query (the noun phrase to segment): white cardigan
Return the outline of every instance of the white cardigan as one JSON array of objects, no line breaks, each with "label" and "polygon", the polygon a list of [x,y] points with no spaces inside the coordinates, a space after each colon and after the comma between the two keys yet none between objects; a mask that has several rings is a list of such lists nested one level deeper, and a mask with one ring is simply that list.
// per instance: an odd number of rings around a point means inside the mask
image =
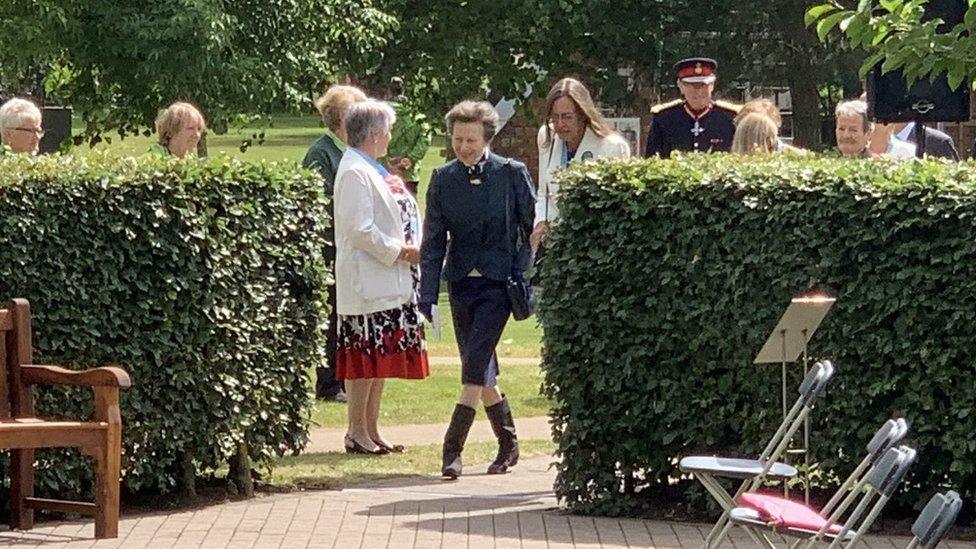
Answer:
[{"label": "white cardigan", "polygon": [[[559,185],[553,181],[554,173],[562,168],[563,140],[551,129],[552,140],[549,147],[545,147],[546,125],[539,128],[537,139],[539,154],[539,174],[538,197],[534,225],[544,221],[552,221],[558,218],[559,214],[556,201]],[[631,154],[628,142],[621,136],[615,133],[601,138],[588,127],[572,161],[585,161],[603,158],[630,158]]]},{"label": "white cardigan", "polygon": [[[396,260],[405,243],[400,210],[395,198],[382,178],[370,164],[355,151],[350,148],[343,154],[337,170],[334,197],[336,252],[336,283],[337,315],[359,315],[397,308],[415,300],[409,263]],[[421,235],[417,233],[415,242],[421,242]]]}]

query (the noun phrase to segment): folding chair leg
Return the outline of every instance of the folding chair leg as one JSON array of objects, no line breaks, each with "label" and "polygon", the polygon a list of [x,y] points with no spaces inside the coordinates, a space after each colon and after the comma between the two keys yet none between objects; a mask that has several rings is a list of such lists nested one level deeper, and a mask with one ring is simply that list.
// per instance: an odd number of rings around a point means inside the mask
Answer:
[{"label": "folding chair leg", "polygon": [[31,449],[13,449],[10,454],[11,470],[11,513],[10,522],[12,528],[28,530],[34,527],[34,510],[27,506],[25,498],[34,497],[34,461],[35,451]]},{"label": "folding chair leg", "polygon": [[726,521],[729,515],[730,510],[735,506],[734,502],[716,479],[710,475],[704,474],[696,474],[696,476],[701,483],[723,509],[722,514],[705,539],[703,547],[709,548],[716,544],[721,538],[715,536],[720,532]]},{"label": "folding chair leg", "polygon": [[[750,536],[756,544],[767,549],[776,549],[776,547],[768,537],[763,532],[758,532],[753,528],[747,526],[743,526],[744,529]],[[731,525],[730,521],[729,525]]]},{"label": "folding chair leg", "polygon": [[118,538],[119,507],[120,503],[120,479],[121,467],[120,450],[121,442],[120,429],[109,425],[105,447],[93,452],[96,474],[95,501],[96,505],[95,524],[95,539]]}]

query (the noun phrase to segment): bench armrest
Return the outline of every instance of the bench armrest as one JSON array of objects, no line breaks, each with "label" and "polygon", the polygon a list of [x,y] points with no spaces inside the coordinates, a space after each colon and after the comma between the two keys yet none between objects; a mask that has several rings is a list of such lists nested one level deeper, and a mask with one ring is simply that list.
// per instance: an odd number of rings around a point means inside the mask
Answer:
[{"label": "bench armrest", "polygon": [[96,387],[100,386],[109,387],[131,387],[131,380],[127,372],[120,367],[115,366],[107,367],[101,367],[80,371],[71,370],[56,366],[46,365],[24,365],[20,366],[21,374],[21,382],[28,385],[35,384],[46,384]]}]

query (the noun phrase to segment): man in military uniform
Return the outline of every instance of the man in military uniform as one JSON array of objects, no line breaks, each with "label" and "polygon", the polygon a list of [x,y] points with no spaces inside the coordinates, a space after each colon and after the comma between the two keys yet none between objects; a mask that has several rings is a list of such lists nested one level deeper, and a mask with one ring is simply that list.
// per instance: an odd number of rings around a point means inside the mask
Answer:
[{"label": "man in military uniform", "polygon": [[690,58],[677,62],[674,67],[677,74],[677,84],[683,98],[652,107],[653,120],[646,148],[646,157],[659,156],[666,159],[675,150],[697,152],[730,151],[735,129],[733,119],[739,109],[736,105],[712,99],[716,78],[717,61],[706,58]]}]

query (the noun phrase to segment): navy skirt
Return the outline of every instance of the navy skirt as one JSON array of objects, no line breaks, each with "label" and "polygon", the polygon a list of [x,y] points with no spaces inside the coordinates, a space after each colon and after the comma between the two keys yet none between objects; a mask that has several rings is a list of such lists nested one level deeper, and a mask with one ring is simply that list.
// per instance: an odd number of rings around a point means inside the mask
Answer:
[{"label": "navy skirt", "polygon": [[452,310],[452,318],[462,364],[462,383],[487,387],[496,387],[499,368],[495,350],[511,312],[505,282],[492,280],[481,277],[468,277],[448,284],[449,297]]}]

